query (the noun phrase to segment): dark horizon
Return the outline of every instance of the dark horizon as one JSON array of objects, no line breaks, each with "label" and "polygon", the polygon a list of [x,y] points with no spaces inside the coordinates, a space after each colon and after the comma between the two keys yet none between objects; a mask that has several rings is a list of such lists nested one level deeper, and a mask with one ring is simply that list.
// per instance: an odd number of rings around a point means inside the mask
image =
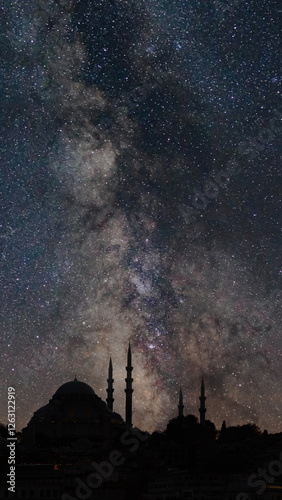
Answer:
[{"label": "dark horizon", "polygon": [[[151,434],[155,432],[164,432],[169,422],[181,418],[192,417],[196,418],[199,424],[204,424],[205,421],[211,422],[214,425],[213,419],[211,415],[206,416],[207,406],[209,403],[209,398],[206,397],[206,385],[204,385],[204,393],[203,390],[203,386],[204,376],[199,387],[199,395],[198,400],[200,400],[199,407],[196,415],[185,411],[185,394],[183,394],[182,388],[179,388],[181,392],[181,399],[179,394],[175,406],[172,417],[165,423],[163,428],[156,428],[150,431]],[[263,429],[259,427],[258,422],[248,421],[236,423],[236,421],[230,423],[223,417],[220,424],[215,426],[216,431],[219,432],[222,427],[223,421],[227,428],[236,427],[241,427],[247,425],[254,425],[262,432],[266,432],[269,434],[277,434],[282,433],[282,429],[274,432],[269,432],[267,428]],[[42,407],[48,404],[59,390],[61,388],[73,382],[83,383],[93,389],[87,382],[78,379],[75,373],[74,379],[63,382],[56,390],[49,399]],[[132,426],[126,417],[128,409],[127,397],[125,395],[123,405],[125,410],[119,414],[129,428],[133,427],[134,429],[136,426],[133,419]],[[105,398],[98,396],[106,405],[111,412],[117,412],[117,408],[111,407],[111,399]],[[30,416],[24,426],[19,431],[16,425],[16,432],[21,433],[24,428],[28,425],[33,416],[41,407],[38,407]],[[130,401],[131,409],[130,415],[134,414],[134,401]],[[5,423],[0,421],[0,437],[1,435],[1,426],[8,427],[9,422]],[[141,432],[148,432],[149,429],[141,428]],[[105,388],[104,393],[108,395],[108,390]],[[18,415],[19,409],[18,407],[15,415]],[[108,389],[111,385],[114,389],[114,385],[113,383],[108,386]],[[133,383],[133,393],[134,389],[134,379],[132,379]],[[113,374],[113,369],[111,366],[111,374]],[[109,383],[109,379],[107,379],[108,385]],[[123,392],[127,392],[125,388]],[[204,402],[202,399],[204,395]]]}]

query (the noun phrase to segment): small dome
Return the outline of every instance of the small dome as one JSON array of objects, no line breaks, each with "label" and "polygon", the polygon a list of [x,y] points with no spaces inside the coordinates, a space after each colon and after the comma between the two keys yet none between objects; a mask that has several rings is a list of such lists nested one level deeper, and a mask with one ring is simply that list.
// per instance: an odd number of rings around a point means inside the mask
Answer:
[{"label": "small dome", "polygon": [[74,381],[71,381],[66,383],[59,387],[55,394],[54,393],[54,397],[58,396],[71,395],[95,395],[95,393],[91,387],[87,384],[79,381],[75,378]]}]

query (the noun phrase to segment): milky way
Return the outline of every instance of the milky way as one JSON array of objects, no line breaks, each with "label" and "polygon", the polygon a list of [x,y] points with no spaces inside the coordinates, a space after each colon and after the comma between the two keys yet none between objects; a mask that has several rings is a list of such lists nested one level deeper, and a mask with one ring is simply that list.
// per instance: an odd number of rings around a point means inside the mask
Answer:
[{"label": "milky way", "polygon": [[201,375],[206,375],[207,415],[219,427],[223,418],[230,424],[253,422],[271,431],[282,431],[281,249],[281,149],[282,125],[279,6],[275,1],[238,2],[158,1],[41,1],[1,2],[1,129],[1,269],[2,297],[0,421],[6,422],[7,386],[16,386],[19,430],[30,418],[35,410],[48,402],[59,385],[75,377],[90,384],[98,395],[105,399],[108,360],[112,355],[115,381],[115,410],[124,415],[124,379],[128,341],[132,343],[134,390],[134,424],[148,430],[161,429],[176,414],[178,388],[183,387],[185,412],[197,414]]}]

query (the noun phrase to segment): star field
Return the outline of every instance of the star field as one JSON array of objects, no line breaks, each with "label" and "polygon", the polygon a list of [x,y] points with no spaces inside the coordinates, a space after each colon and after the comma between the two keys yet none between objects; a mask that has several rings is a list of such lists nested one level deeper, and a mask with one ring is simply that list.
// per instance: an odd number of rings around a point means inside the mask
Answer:
[{"label": "star field", "polygon": [[19,429],[25,425],[37,408],[47,403],[59,385],[75,377],[88,383],[105,400],[108,361],[112,355],[115,384],[115,410],[124,416],[124,384],[127,345],[131,342],[134,371],[133,424],[150,431],[161,428],[176,414],[179,385],[183,388],[185,412],[198,414],[200,381],[205,374],[208,418],[219,427],[224,418],[228,425],[251,422],[274,432],[282,431],[281,249],[281,156],[282,146],[281,63],[281,7],[277,1],[254,1],[205,2],[180,0],[98,1],[80,0],[11,2],[1,2],[1,156],[0,187],[2,207],[0,225],[1,258],[0,421],[6,422],[6,387],[16,387]]}]

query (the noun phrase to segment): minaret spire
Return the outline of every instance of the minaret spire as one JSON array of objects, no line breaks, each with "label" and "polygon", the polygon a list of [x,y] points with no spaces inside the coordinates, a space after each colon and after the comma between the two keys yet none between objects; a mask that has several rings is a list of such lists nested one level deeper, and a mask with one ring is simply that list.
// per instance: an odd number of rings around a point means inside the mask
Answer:
[{"label": "minaret spire", "polygon": [[183,417],[183,411],[184,407],[183,402],[183,396],[182,389],[180,386],[179,394],[179,398],[178,411],[178,415],[179,417]]},{"label": "minaret spire", "polygon": [[206,411],[205,404],[206,397],[205,396],[205,390],[204,377],[202,376],[201,390],[201,394],[199,398],[200,400],[200,406],[199,410],[200,416],[200,424],[204,426],[205,424],[205,415]]},{"label": "minaret spire", "polygon": [[126,417],[126,423],[128,427],[132,427],[132,395],[133,391],[132,386],[133,378],[131,377],[133,368],[132,366],[131,351],[131,347],[129,342],[129,345],[127,357],[127,365],[126,370],[127,374],[127,378],[125,379],[126,383],[126,387],[125,391],[126,395],[126,407],[125,411]]},{"label": "minaret spire", "polygon": [[113,395],[114,391],[113,386],[114,379],[113,378],[113,372],[112,361],[110,357],[108,372],[108,377],[107,381],[108,385],[107,392],[107,399],[106,399],[109,410],[113,411],[113,404],[114,400]]}]

